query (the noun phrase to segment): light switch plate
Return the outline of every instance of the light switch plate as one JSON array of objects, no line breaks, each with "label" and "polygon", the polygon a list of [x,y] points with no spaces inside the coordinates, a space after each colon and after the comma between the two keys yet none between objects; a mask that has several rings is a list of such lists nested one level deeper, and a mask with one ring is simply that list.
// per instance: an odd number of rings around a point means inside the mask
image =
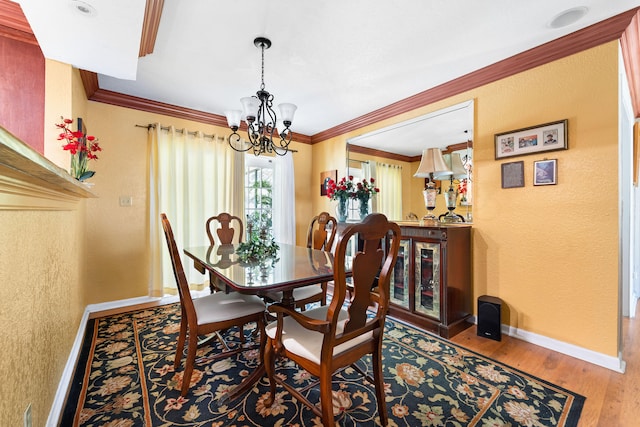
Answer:
[{"label": "light switch plate", "polygon": [[119,203],[120,207],[131,207],[132,205],[132,196],[120,196],[119,199]]}]

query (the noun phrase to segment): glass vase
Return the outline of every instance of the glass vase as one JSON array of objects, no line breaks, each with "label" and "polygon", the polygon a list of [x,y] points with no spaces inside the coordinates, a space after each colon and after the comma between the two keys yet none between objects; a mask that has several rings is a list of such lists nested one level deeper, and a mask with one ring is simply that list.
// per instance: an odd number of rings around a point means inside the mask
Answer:
[{"label": "glass vase", "polygon": [[361,199],[360,201],[359,210],[360,219],[363,220],[369,213],[368,199],[366,200]]},{"label": "glass vase", "polygon": [[336,207],[336,217],[337,221],[342,223],[346,222],[347,216],[347,199],[338,199],[338,204]]}]

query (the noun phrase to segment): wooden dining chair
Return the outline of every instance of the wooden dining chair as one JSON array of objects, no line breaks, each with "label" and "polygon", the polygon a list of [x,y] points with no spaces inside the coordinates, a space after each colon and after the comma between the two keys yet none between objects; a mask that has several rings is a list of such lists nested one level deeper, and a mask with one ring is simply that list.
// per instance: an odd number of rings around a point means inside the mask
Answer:
[{"label": "wooden dining chair", "polygon": [[[337,230],[337,220],[327,212],[323,212],[313,217],[308,228],[307,239],[307,247],[309,248],[331,252],[332,250]],[[308,303],[319,302],[323,305],[326,305],[327,286],[327,282],[297,288],[293,290],[294,306],[304,312]],[[282,292],[271,292],[266,295],[267,299],[276,302],[282,300]]]},{"label": "wooden dining chair", "polygon": [[[206,222],[205,227],[208,238],[212,247],[216,245],[216,241],[213,232],[213,227],[216,223],[220,226],[215,229],[216,234],[220,244],[226,244],[239,243],[243,242],[244,230],[242,219],[225,212],[209,218]],[[229,294],[229,289],[225,284],[221,282],[210,272],[210,289],[212,293],[222,291]]]},{"label": "wooden dining chair", "polygon": [[[178,248],[176,244],[170,223],[163,212],[161,219],[171,259],[180,299],[181,315],[180,329],[174,362],[174,369],[178,369],[181,363],[185,342],[188,334],[187,354],[181,389],[181,396],[185,396],[189,390],[191,378],[194,366],[199,337],[237,326],[242,339],[244,334],[244,325],[251,322],[256,323],[260,338],[260,352],[262,357],[265,344],[264,333],[265,304],[259,297],[237,293],[227,294],[220,292],[198,298],[192,299]],[[227,357],[244,349],[242,343],[235,349],[219,353],[216,358]]]},{"label": "wooden dining chair", "polygon": [[[387,425],[387,417],[382,370],[382,345],[384,324],[389,303],[390,273],[397,257],[400,241],[400,230],[398,224],[388,221],[384,215],[375,213],[368,216],[362,222],[348,226],[338,238],[334,260],[334,287],[331,301],[326,305],[300,312],[278,303],[269,306],[268,311],[278,318],[266,326],[265,366],[270,382],[270,397],[264,402],[267,407],[273,405],[277,383],[322,418],[323,426],[334,426],[332,388],[331,384],[333,373],[349,365],[366,377],[375,388],[380,424]],[[275,366],[276,358],[288,358],[312,375],[319,378],[320,398],[320,408],[306,398],[294,384],[289,384],[285,375],[277,375]],[[363,248],[351,260],[352,283],[351,298],[346,298],[347,288],[346,253],[349,239],[357,233],[363,242]],[[355,363],[367,354],[371,355],[374,379],[367,375]],[[371,288],[377,274],[377,287]]]}]

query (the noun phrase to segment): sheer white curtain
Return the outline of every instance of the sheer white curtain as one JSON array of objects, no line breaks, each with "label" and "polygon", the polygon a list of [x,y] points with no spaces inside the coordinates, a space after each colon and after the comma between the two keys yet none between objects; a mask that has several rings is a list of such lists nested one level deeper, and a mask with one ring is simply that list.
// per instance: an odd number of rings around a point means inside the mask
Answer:
[{"label": "sheer white curtain", "polygon": [[390,220],[402,220],[402,167],[399,165],[395,165],[376,162],[375,165],[376,181],[376,185],[380,190],[377,197],[377,212],[383,213]]},{"label": "sheer white curtain", "polygon": [[295,210],[295,187],[294,172],[293,153],[289,153],[284,156],[277,156],[274,160],[274,196],[273,217],[274,239],[278,242],[296,245]]},{"label": "sheer white curtain", "polygon": [[[151,270],[149,287],[151,296],[163,296],[167,289],[175,289],[176,285],[160,221],[160,214],[165,213],[170,221],[177,242],[180,248],[209,244],[205,229],[205,223],[208,218],[222,212],[228,212],[243,217],[243,196],[244,192],[243,179],[243,156],[230,149],[225,140],[215,135],[206,137],[199,132],[193,133],[171,127],[162,129],[161,124],[156,124],[154,128],[149,130],[149,148],[150,170],[149,178],[150,198],[150,232]],[[187,278],[191,284],[202,284],[206,278],[193,268],[182,255]]]}]

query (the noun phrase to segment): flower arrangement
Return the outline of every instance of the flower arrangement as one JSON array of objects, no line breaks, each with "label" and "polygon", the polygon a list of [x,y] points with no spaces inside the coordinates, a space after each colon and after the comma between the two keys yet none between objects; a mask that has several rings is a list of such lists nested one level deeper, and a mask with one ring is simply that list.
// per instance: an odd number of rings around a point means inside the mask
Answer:
[{"label": "flower arrangement", "polygon": [[347,203],[348,199],[358,199],[360,202],[360,216],[362,220],[368,214],[368,200],[380,191],[374,184],[375,178],[365,179],[358,183],[354,183],[354,176],[343,177],[337,184],[331,178],[327,184],[327,197],[332,200],[337,200],[338,204],[336,213],[339,222],[344,222],[347,217]]},{"label": "flower arrangement", "polygon": [[375,180],[373,177],[368,180],[366,178],[356,185],[355,197],[362,203],[367,203],[371,197],[375,195],[379,192],[379,188],[374,186]]},{"label": "flower arrangement", "polygon": [[355,197],[355,185],[353,181],[353,176],[349,176],[348,178],[346,177],[341,178],[337,183],[332,179],[329,180],[327,184],[327,197],[331,200],[336,200],[346,202],[347,199]]},{"label": "flower arrangement", "polygon": [[458,192],[461,196],[461,202],[466,202],[467,198],[466,196],[467,190],[467,180],[466,178],[459,181],[458,188],[457,194]]},{"label": "flower arrangement", "polygon": [[98,160],[96,153],[102,150],[98,141],[94,136],[85,134],[81,131],[72,131],[69,127],[74,120],[61,118],[63,122],[55,126],[61,130],[57,140],[66,141],[62,147],[66,151],[71,152],[71,169],[70,174],[79,181],[83,181],[93,176],[96,172],[88,170],[88,160]]}]

